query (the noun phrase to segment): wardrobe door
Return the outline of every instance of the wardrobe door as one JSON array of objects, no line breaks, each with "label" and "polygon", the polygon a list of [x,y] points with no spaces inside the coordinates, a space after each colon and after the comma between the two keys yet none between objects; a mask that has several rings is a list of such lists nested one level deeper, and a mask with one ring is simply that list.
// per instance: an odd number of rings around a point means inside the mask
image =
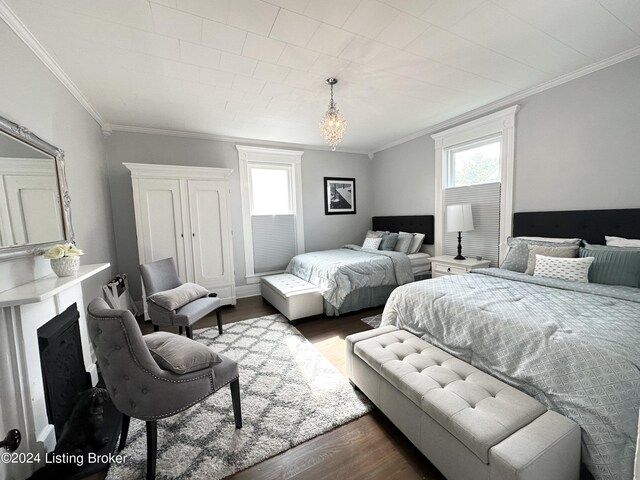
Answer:
[{"label": "wardrobe door", "polygon": [[179,276],[182,281],[187,281],[187,276],[185,264],[183,218],[181,210],[180,181],[176,179],[152,179],[142,178],[137,180],[138,184],[138,203],[139,207],[138,232],[142,237],[138,242],[141,263],[146,263],[170,257],[174,258],[176,262]]},{"label": "wardrobe door", "polygon": [[208,181],[188,180],[189,206],[194,282],[217,293],[224,300],[232,295],[231,289],[232,277],[230,234],[226,188],[226,183],[222,181]]}]

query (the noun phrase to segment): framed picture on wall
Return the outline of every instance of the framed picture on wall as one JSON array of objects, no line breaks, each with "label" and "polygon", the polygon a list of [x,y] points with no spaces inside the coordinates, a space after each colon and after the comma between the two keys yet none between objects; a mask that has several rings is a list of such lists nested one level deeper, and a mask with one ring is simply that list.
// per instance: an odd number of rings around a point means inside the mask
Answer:
[{"label": "framed picture on wall", "polygon": [[356,214],[356,185],[355,178],[324,177],[325,215]]}]

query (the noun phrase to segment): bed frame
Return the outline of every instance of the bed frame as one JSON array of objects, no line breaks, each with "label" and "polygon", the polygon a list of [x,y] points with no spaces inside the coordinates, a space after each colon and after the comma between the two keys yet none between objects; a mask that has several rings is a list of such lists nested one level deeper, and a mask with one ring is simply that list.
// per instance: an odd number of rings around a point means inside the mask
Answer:
[{"label": "bed frame", "polygon": [[424,244],[432,245],[434,241],[434,215],[414,215],[412,216],[380,216],[372,217],[372,229],[377,230],[395,232],[403,231],[413,233],[422,233],[426,235]]},{"label": "bed frame", "polygon": [[539,236],[565,238],[580,238],[592,244],[605,244],[605,235],[636,239],[640,238],[640,209],[612,209],[606,210],[549,211],[545,212],[520,212],[514,214],[513,223],[513,236]]}]

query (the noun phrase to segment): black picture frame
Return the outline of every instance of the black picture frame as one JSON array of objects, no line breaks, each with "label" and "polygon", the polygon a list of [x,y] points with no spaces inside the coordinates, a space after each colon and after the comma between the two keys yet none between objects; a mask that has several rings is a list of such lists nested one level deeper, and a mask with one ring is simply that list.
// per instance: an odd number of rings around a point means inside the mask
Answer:
[{"label": "black picture frame", "polygon": [[339,215],[356,214],[356,178],[330,177],[324,177],[324,197],[325,215]]}]

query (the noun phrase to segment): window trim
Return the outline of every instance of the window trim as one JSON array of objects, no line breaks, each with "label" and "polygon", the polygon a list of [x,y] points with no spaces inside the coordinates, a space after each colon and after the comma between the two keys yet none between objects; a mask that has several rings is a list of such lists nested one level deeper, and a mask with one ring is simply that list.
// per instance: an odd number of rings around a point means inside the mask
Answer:
[{"label": "window trim", "polygon": [[446,176],[448,172],[448,155],[450,150],[477,142],[490,137],[501,137],[501,156],[500,175],[501,189],[499,262],[503,262],[507,249],[507,238],[511,235],[513,214],[514,173],[515,117],[519,109],[519,104],[508,108],[432,135],[435,143],[435,207],[434,240],[435,255],[442,255],[444,247],[444,198],[443,189],[448,185]]},{"label": "window trim", "polygon": [[296,244],[298,254],[304,253],[304,231],[302,185],[301,163],[303,151],[236,145],[238,151],[239,161],[240,187],[242,211],[245,269],[245,277],[248,284],[259,283],[262,276],[282,272],[270,272],[258,274],[254,272],[253,241],[251,218],[251,202],[249,186],[249,164],[255,164],[267,166],[281,165],[290,169],[290,186],[293,199],[292,204],[292,212],[296,220]]}]

